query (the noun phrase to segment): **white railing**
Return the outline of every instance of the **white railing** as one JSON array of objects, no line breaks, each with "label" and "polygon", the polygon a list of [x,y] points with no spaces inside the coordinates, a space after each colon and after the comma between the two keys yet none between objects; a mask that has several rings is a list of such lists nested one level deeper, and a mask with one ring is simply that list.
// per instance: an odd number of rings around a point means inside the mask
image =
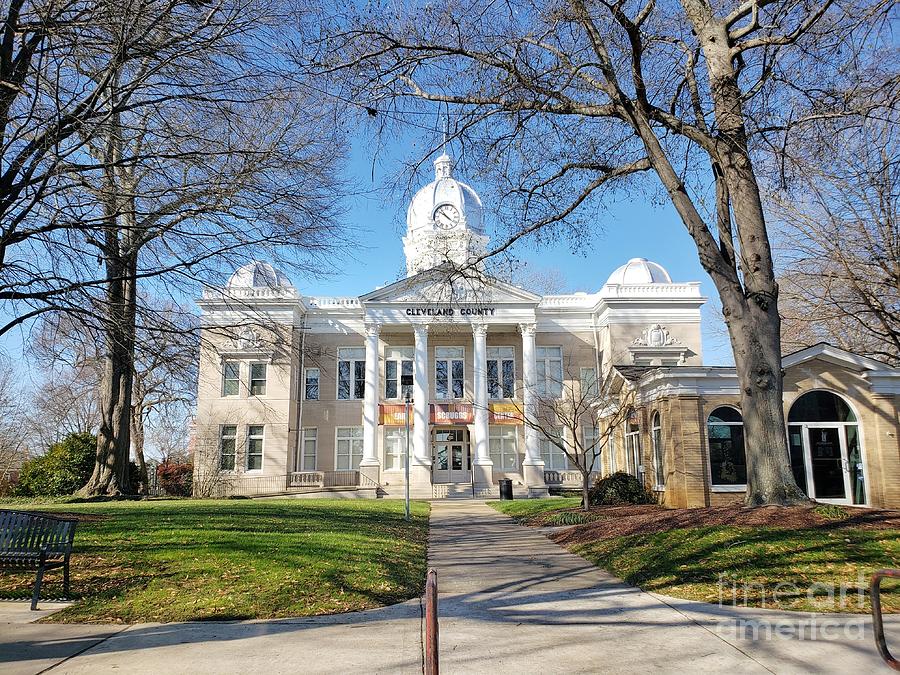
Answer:
[{"label": "white railing", "polygon": [[325,481],[325,472],[317,471],[302,471],[300,472],[292,472],[288,474],[288,487],[297,488],[324,487]]},{"label": "white railing", "polygon": [[359,308],[361,305],[358,298],[354,297],[338,297],[316,296],[306,297],[307,304],[312,307],[321,308],[335,307],[354,308]]},{"label": "white railing", "polygon": [[[545,483],[549,486],[574,487],[580,487],[582,484],[582,472],[575,470],[544,470],[544,477]],[[589,475],[591,484],[599,473],[595,471]]]}]

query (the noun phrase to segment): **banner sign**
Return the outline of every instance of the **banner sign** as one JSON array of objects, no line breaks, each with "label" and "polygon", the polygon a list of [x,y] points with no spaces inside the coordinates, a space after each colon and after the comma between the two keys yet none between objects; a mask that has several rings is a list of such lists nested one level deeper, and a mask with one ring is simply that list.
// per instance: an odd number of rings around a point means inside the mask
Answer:
[{"label": "banner sign", "polygon": [[468,424],[474,422],[474,412],[472,404],[431,404],[430,419],[431,423],[438,424]]},{"label": "banner sign", "polygon": [[[402,404],[379,404],[379,424],[391,426],[405,426],[406,422],[406,406]],[[413,426],[415,418],[411,416],[410,425]],[[412,406],[409,411],[412,412]]]},{"label": "banner sign", "polygon": [[522,424],[522,418],[520,410],[516,404],[510,403],[491,403],[489,406],[489,423],[495,425],[518,425]]}]

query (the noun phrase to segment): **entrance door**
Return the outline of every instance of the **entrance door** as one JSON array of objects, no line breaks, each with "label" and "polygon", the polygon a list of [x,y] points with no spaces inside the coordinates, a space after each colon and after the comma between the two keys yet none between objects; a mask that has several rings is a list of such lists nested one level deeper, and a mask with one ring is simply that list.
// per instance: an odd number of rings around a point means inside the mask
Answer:
[{"label": "entrance door", "polygon": [[466,483],[471,481],[471,460],[468,439],[468,432],[464,429],[435,429],[433,436],[433,444],[432,467],[434,483]]},{"label": "entrance door", "polygon": [[810,478],[810,497],[820,501],[846,504],[850,504],[850,479],[845,430],[843,426],[811,425],[804,425],[804,439],[806,447],[807,474]]}]

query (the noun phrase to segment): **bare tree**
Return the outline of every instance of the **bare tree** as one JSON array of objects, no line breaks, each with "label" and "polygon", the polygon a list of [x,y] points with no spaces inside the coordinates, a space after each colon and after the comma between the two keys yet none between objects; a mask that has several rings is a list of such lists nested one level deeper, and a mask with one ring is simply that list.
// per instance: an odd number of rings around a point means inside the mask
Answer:
[{"label": "bare tree", "polygon": [[3,356],[0,359],[0,488],[7,484],[14,473],[18,471],[22,464],[29,456],[29,436],[27,432],[27,409],[29,402],[20,383],[20,377],[7,357]]},{"label": "bare tree", "polygon": [[548,373],[545,389],[535,389],[532,394],[533,406],[518,405],[518,415],[525,427],[535,430],[538,436],[562,452],[568,460],[568,464],[581,474],[582,507],[585,512],[590,510],[589,493],[594,472],[599,471],[602,453],[611,447],[614,436],[634,410],[635,389],[616,377],[609,377],[603,382],[599,382],[595,375],[587,381],[580,380],[580,369],[568,367],[561,374],[560,378]]},{"label": "bare tree", "polygon": [[[186,427],[186,412],[195,404],[199,357],[199,338],[196,332],[197,322],[194,316],[174,307],[155,309],[155,317],[165,316],[173,329],[165,333],[138,331],[131,406],[131,443],[138,470],[139,493],[146,494],[149,486],[145,450],[145,446],[148,428],[161,431],[170,427],[167,422],[169,418]],[[168,444],[169,439],[158,439]]]},{"label": "bare tree", "polygon": [[[694,241],[703,267],[710,274],[721,298],[739,380],[747,439],[749,504],[787,504],[804,498],[791,474],[783,413],[778,291],[757,172],[760,155],[782,147],[791,131],[822,116],[864,116],[893,102],[898,81],[891,54],[876,54],[890,3],[834,0],[806,3],[769,0],[731,1],[714,5],[702,0],[661,3],[652,0],[483,3],[472,0],[453,0],[408,13],[403,5],[311,15],[304,33],[320,39],[303,43],[295,58],[298,67],[335,76],[335,90],[390,128],[395,120],[416,122],[424,112],[448,111],[457,121],[453,136],[467,149],[472,169],[490,176],[499,223],[506,236],[488,255],[506,252],[523,238],[554,230],[569,239],[584,235],[578,220],[590,218],[599,200],[630,188],[652,173]],[[866,62],[866,79],[847,79],[837,62]]]},{"label": "bare tree", "polygon": [[[29,192],[19,220],[13,217],[0,261],[0,284],[9,290],[0,297],[14,302],[7,328],[46,312],[64,312],[79,319],[103,339],[97,466],[83,494],[117,494],[128,490],[127,461],[129,453],[138,319],[152,315],[152,308],[141,306],[142,293],[176,296],[222,280],[222,270],[261,252],[275,261],[289,259],[296,269],[318,260],[318,254],[340,244],[334,218],[338,195],[334,167],[340,157],[339,124],[298,79],[282,72],[277,54],[287,16],[277,0],[195,2],[186,0],[66,3],[67,14],[52,0],[10,8],[12,31],[30,32],[28,21],[46,22],[46,15],[61,16],[53,31],[34,31],[35,45],[46,52],[39,60],[21,53],[21,87],[27,94],[9,103],[19,113],[15,136],[56,129],[60,115],[70,123],[31,163],[50,185],[46,190]],[[143,323],[148,330],[170,331],[163,320]],[[41,108],[19,111],[37,97],[45,97]]]},{"label": "bare tree", "polygon": [[900,147],[896,123],[877,122],[831,134],[827,144],[808,143],[805,153],[792,157],[794,172],[791,183],[783,190],[776,192],[771,202],[773,214],[779,220],[779,247],[782,287],[783,344],[786,350],[799,349],[819,341],[830,341],[843,348],[894,364],[900,364]]}]

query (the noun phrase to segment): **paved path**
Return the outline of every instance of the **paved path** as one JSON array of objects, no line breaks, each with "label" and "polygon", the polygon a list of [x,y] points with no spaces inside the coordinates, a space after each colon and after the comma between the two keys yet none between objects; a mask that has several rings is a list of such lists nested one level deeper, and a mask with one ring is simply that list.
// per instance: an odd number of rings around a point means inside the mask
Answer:
[{"label": "paved path", "polygon": [[[868,621],[856,616],[827,619],[833,623],[858,622],[849,639],[818,641],[782,638],[753,640],[738,639],[734,620],[764,620],[788,634],[793,626],[795,635],[805,630],[811,614],[725,608],[649,594],[631,587],[551,542],[537,530],[524,528],[480,502],[435,502],[432,507],[429,563],[438,570],[442,673],[522,673],[731,672],[888,672],[876,653]],[[900,623],[892,620],[891,627],[900,638]],[[844,632],[831,626],[828,634]]]},{"label": "paved path", "polygon": [[[796,639],[746,640],[727,635],[734,619],[784,620],[789,627],[809,619],[807,615],[748,610],[739,611],[651,595],[630,587],[550,542],[540,532],[522,527],[482,503],[466,501],[433,502],[429,557],[439,576],[442,673],[574,673],[655,671],[660,672],[886,672],[875,653],[868,622],[862,639],[806,641]],[[418,600],[377,610],[329,617],[273,621],[160,624],[125,626],[60,625],[25,623],[28,603],[0,603],[0,674],[11,675],[30,673],[172,673],[421,673],[421,609]],[[891,628],[900,639],[900,622],[892,620]]]}]

